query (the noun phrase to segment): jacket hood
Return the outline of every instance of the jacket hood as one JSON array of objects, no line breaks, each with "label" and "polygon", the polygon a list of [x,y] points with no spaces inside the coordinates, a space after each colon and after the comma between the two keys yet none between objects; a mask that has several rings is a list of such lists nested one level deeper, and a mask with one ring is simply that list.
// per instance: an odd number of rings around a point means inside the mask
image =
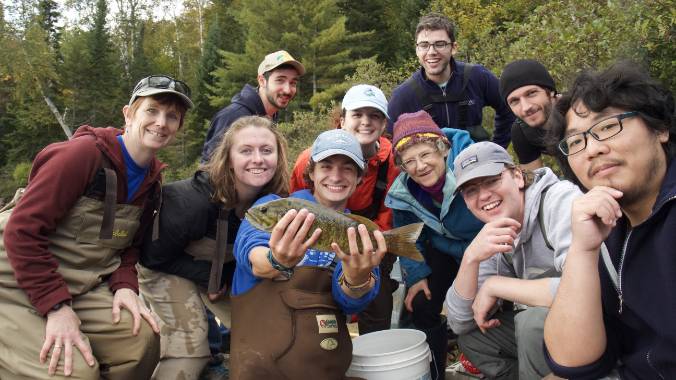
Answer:
[{"label": "jacket hood", "polygon": [[[535,228],[539,228],[537,221],[538,216],[540,199],[544,188],[559,181],[558,177],[553,173],[551,169],[547,167],[545,167],[534,170],[534,179],[532,184],[526,189],[524,199],[524,214],[522,224],[522,229],[517,240],[524,242],[529,240]],[[538,206],[527,207],[525,205],[536,205]]]},{"label": "jacket hood", "polygon": [[[124,157],[120,146],[116,138],[119,135],[124,134],[122,129],[112,127],[98,128],[87,125],[83,125],[77,129],[73,136],[73,139],[85,136],[90,136],[95,139],[97,148],[110,159],[111,163],[120,170],[125,167]],[[159,180],[160,173],[167,165],[161,162],[155,157],[150,163],[147,176],[153,180]]]},{"label": "jacket hood", "polygon": [[248,84],[246,84],[239,93],[235,94],[230,102],[238,104],[246,108],[253,114],[260,115],[264,115],[266,114],[264,106],[259,96],[257,88],[254,87]]}]

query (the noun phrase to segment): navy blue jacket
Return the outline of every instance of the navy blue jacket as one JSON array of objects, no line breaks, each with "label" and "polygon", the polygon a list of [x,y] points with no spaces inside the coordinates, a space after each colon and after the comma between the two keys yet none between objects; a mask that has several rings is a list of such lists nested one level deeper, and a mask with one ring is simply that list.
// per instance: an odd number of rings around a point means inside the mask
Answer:
[{"label": "navy blue jacket", "polygon": [[[207,162],[211,154],[216,148],[220,142],[223,135],[232,123],[241,117],[255,115],[262,116],[266,116],[266,111],[256,88],[247,83],[240,92],[233,97],[230,104],[218,111],[212,119],[206,138],[201,158],[202,162]],[[272,117],[275,119],[277,114]]]},{"label": "navy blue jacket", "polygon": [[[515,117],[499,92],[499,82],[496,76],[483,66],[477,64],[472,70],[466,89],[471,100],[467,117],[467,126],[473,126],[482,125],[482,111],[485,106],[491,106],[495,111],[494,132],[493,141],[506,148],[510,141],[511,127]],[[424,108],[420,100],[412,87],[404,83],[395,88],[388,104],[388,111],[389,117],[387,129],[389,133],[392,133],[393,124],[401,114],[416,112]],[[457,118],[458,103],[435,103],[428,112],[433,118],[440,128],[459,128]],[[462,88],[465,63],[451,59],[451,65],[453,73],[446,87],[446,92],[459,93]],[[423,90],[438,94],[443,93],[439,86],[432,81],[427,79],[422,67],[411,76],[420,84]]]},{"label": "navy blue jacket", "polygon": [[[618,359],[623,363],[618,369],[621,379],[676,379],[676,158],[671,158],[666,176],[651,215],[647,220],[632,229],[628,229],[628,221],[622,217],[605,241],[615,267],[621,277],[623,300],[622,313],[619,312],[619,296],[601,259],[599,265],[604,318],[607,340],[606,351],[600,359],[586,366],[573,368],[560,366],[547,355],[548,363],[556,375],[572,379],[597,379],[615,367]],[[620,273],[620,258],[624,252],[624,262]]]}]

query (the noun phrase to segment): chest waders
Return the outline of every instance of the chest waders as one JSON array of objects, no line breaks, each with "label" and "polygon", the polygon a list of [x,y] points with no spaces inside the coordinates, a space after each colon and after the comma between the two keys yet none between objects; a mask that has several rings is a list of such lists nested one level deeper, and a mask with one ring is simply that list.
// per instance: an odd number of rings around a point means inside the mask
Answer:
[{"label": "chest waders", "polygon": [[[88,342],[96,359],[95,367],[88,367],[78,350],[74,348],[73,363],[73,375],[83,379],[110,379],[149,378],[157,362],[159,354],[159,338],[143,320],[139,335],[131,336],[132,321],[131,314],[125,311],[119,323],[113,325],[111,312],[113,295],[105,282],[119,267],[121,262],[120,253],[131,245],[140,223],[143,208],[125,204],[116,204],[117,177],[104,156],[105,186],[98,186],[103,180],[99,170],[85,192],[58,222],[54,230],[48,234],[48,250],[58,265],[57,272],[62,276],[73,299],[71,307],[81,321],[80,329],[83,339]],[[0,242],[0,301],[3,305],[0,314],[0,373],[1,379],[48,379],[47,364],[41,364],[38,359],[40,349],[44,341],[46,319],[35,310],[25,291],[18,286],[4,247]],[[6,210],[0,214],[0,233],[4,233],[4,228],[13,210]],[[62,363],[55,378],[63,378]],[[103,192],[96,189],[105,188]]]},{"label": "chest waders", "polygon": [[352,345],[346,324],[346,318],[334,300],[332,294],[332,270],[328,268],[312,267],[297,267],[289,280],[280,281],[265,279],[243,294],[232,297],[233,313],[231,344],[231,380],[273,379],[280,380],[310,379],[343,380],[352,358]]}]

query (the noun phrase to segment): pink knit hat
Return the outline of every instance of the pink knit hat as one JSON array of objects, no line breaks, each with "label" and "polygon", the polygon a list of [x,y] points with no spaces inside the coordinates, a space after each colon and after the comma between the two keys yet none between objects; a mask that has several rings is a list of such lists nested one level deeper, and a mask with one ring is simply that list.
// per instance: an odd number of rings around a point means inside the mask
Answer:
[{"label": "pink knit hat", "polygon": [[408,146],[422,140],[428,140],[440,138],[448,145],[448,140],[442,131],[427,112],[422,110],[414,113],[404,113],[399,116],[393,127],[393,148],[396,153],[403,151]]}]

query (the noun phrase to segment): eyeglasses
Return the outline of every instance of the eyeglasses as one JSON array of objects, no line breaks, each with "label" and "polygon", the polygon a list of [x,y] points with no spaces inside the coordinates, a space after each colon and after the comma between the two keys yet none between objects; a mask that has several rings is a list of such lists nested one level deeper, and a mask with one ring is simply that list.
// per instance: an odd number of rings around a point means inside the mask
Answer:
[{"label": "eyeglasses", "polygon": [[446,48],[454,43],[447,41],[436,41],[432,43],[431,43],[427,41],[423,41],[421,42],[416,43],[416,49],[422,51],[427,51],[431,46],[435,47],[433,48],[438,51],[446,49]]},{"label": "eyeglasses", "polygon": [[611,116],[598,122],[585,131],[583,132],[573,134],[566,137],[558,143],[558,148],[564,155],[569,156],[583,151],[587,145],[587,135],[591,136],[598,141],[604,141],[620,133],[623,129],[622,120],[628,118],[639,115],[637,111],[632,111],[616,115]]},{"label": "eyeglasses", "polygon": [[412,170],[418,167],[417,166],[419,161],[424,165],[429,163],[435,158],[435,154],[439,152],[436,148],[435,150],[426,151],[419,154],[415,157],[406,160],[401,163],[400,166],[403,170]]},{"label": "eyeglasses", "polygon": [[488,191],[494,191],[500,186],[502,182],[503,174],[506,170],[497,175],[490,177],[484,179],[462,187],[458,190],[463,196],[466,199],[472,199],[478,196],[481,189]]},{"label": "eyeglasses", "polygon": [[168,76],[160,75],[153,75],[142,79],[136,86],[133,91],[134,94],[143,89],[147,88],[151,88],[172,89],[185,95],[190,98],[191,92],[189,86],[185,83],[181,81]]}]

